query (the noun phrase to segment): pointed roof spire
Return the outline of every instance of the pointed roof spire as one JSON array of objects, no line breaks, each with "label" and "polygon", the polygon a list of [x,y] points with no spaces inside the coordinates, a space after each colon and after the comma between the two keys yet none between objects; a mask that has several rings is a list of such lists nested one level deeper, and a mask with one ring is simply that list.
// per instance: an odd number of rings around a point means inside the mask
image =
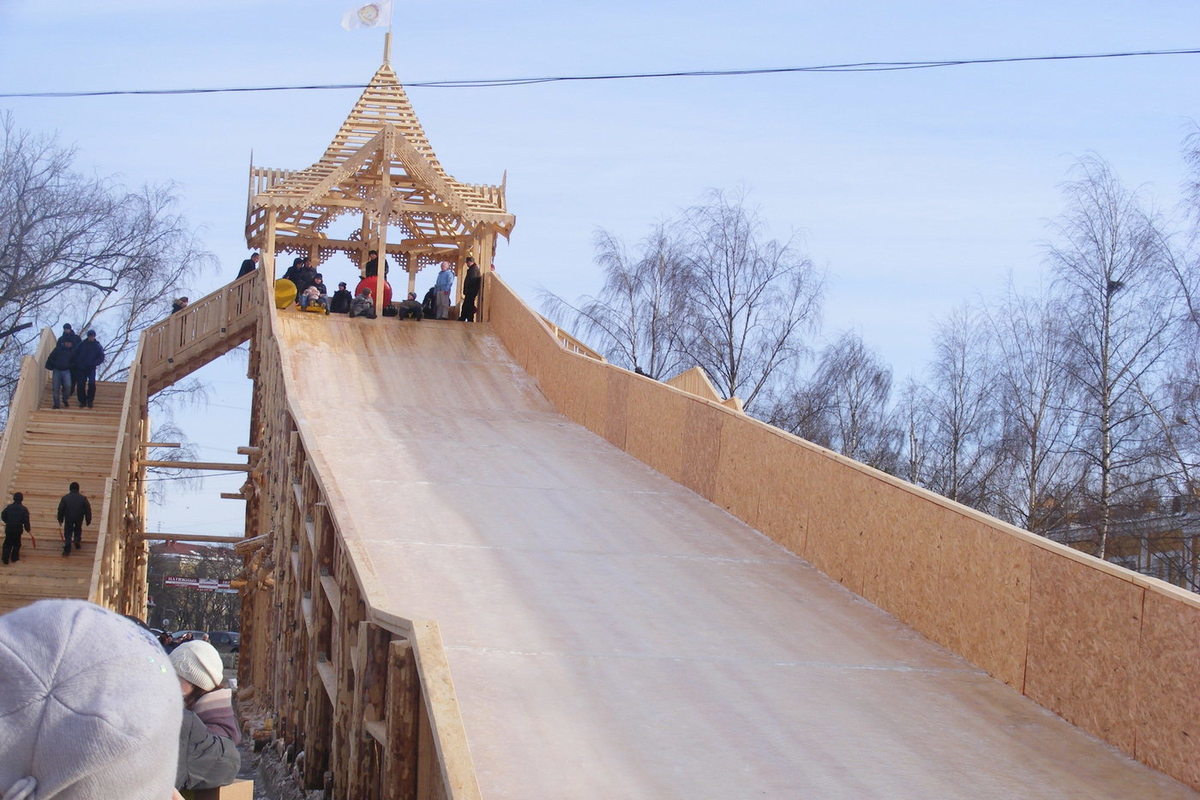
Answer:
[{"label": "pointed roof spire", "polygon": [[387,170],[396,199],[390,206],[400,224],[414,236],[449,235],[453,230],[463,234],[484,224],[507,237],[516,220],[506,209],[505,186],[463,184],[446,173],[435,153],[405,91],[389,63],[381,65],[318,161],[302,171],[252,170],[252,184],[257,183],[247,223],[247,238],[253,242],[263,228],[263,208],[278,208],[281,230],[295,230],[297,236],[317,236],[336,217],[370,194],[377,180],[364,180],[367,174]]}]

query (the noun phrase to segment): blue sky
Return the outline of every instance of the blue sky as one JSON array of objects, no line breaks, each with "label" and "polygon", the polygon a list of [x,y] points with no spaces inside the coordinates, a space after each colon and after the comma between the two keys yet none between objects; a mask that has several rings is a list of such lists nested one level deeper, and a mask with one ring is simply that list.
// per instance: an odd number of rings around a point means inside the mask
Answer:
[{"label": "blue sky", "polygon": [[[905,377],[925,364],[935,321],[961,302],[994,294],[1011,273],[1020,285],[1038,281],[1047,221],[1061,210],[1059,187],[1076,157],[1095,151],[1166,211],[1174,211],[1184,173],[1179,145],[1200,113],[1197,55],[1154,58],[963,67],[929,71],[597,82],[486,89],[410,89],[410,96],[445,167],[461,181],[496,183],[505,170],[517,229],[495,259],[501,274],[531,301],[542,287],[570,297],[598,288],[590,240],[601,227],[634,243],[654,221],[696,201],[707,188],[746,188],[779,239],[795,234],[804,251],[828,273],[825,338],[853,327]],[[393,63],[402,81],[704,69],[1183,48],[1200,46],[1200,15],[1194,2],[852,2],[631,3],[467,2],[408,4],[395,0]],[[0,91],[129,89],[366,82],[381,60],[381,31],[343,32],[338,21],[353,2],[217,0],[196,4],[117,0],[103,2],[0,0]],[[194,297],[233,276],[245,253],[243,231],[247,162],[298,169],[317,159],[358,95],[354,90],[209,96],[0,100],[22,127],[51,131],[79,148],[79,165],[133,184],[174,180],[185,211],[222,268],[186,288]],[[242,363],[214,370],[214,407],[189,413],[189,433],[213,460],[225,460],[238,443],[210,422],[246,405]],[[198,531],[196,513],[218,514],[205,525],[240,527],[240,504],[215,501],[215,485],[165,516],[162,529]],[[323,270],[333,282],[350,277],[349,262]]]}]

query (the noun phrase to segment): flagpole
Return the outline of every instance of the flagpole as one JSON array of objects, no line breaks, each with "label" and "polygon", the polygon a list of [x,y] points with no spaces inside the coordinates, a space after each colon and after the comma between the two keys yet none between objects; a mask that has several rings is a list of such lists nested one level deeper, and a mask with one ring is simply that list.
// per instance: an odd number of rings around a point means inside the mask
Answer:
[{"label": "flagpole", "polygon": [[389,23],[389,27],[385,35],[384,43],[383,64],[390,64],[390,48],[392,33],[390,21]]}]

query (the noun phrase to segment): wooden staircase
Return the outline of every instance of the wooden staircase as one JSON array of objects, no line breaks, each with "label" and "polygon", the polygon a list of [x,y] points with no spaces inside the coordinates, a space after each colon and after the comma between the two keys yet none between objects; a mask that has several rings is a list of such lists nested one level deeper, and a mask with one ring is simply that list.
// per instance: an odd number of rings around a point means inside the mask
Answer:
[{"label": "wooden staircase", "polygon": [[[30,513],[33,538],[25,534],[19,562],[0,566],[0,614],[43,598],[88,598],[106,482],[111,476],[125,391],[125,383],[98,382],[94,408],[81,409],[72,397],[70,408],[53,410],[48,386],[43,389],[21,439],[12,491],[22,491]],[[84,527],[82,548],[63,557],[61,529],[56,520],[58,502],[72,481],[77,481],[93,507],[92,525]],[[4,505],[11,501],[11,496],[4,496]]]},{"label": "wooden staircase", "polygon": [[[23,360],[20,378],[9,406],[8,422],[0,443],[0,501],[7,505],[13,492],[22,492],[31,515],[33,538],[26,534],[18,563],[0,566],[0,614],[43,598],[83,598],[116,609],[144,613],[145,596],[143,522],[142,446],[148,435],[147,402],[150,396],[251,338],[270,295],[258,271],[237,279],[144,330],[125,382],[98,382],[95,408],[53,409],[44,361],[55,345],[54,332],[45,329],[34,351]],[[61,530],[56,520],[57,503],[75,480],[92,503],[93,523],[84,529],[82,549],[63,556]]]}]

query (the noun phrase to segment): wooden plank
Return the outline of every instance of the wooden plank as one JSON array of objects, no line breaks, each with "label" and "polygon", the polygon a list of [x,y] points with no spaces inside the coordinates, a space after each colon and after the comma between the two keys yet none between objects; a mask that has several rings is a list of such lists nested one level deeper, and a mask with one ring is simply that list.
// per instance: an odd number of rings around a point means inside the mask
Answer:
[{"label": "wooden plank", "polygon": [[208,462],[178,461],[144,460],[140,463],[146,467],[159,467],[181,469],[224,471],[236,471],[249,472],[252,467],[248,464]]},{"label": "wooden plank", "polygon": [[411,643],[407,639],[393,640],[388,647],[386,706],[386,740],[383,773],[384,800],[417,800],[418,725],[419,721],[419,677]]},{"label": "wooden plank", "polygon": [[237,543],[245,541],[245,536],[214,535],[175,533],[148,532],[143,534],[139,538],[146,541],[186,541],[220,543]]}]

